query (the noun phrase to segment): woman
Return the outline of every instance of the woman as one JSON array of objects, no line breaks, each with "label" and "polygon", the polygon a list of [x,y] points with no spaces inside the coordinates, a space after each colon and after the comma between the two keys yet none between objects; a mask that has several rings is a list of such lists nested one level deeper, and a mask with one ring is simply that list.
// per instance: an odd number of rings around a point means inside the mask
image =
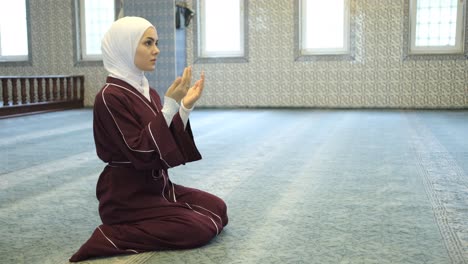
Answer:
[{"label": "woman", "polygon": [[193,139],[188,116],[196,101],[200,98],[204,85],[204,75],[190,88],[191,68],[185,68],[182,78],[178,77],[167,91],[163,107],[157,93],[149,87],[143,72],[154,70],[157,57],[159,53],[157,31],[151,23],[141,17],[124,17],[114,22],[102,41],[102,50],[104,66],[109,73],[106,83],[96,97],[94,108],[94,136],[97,154],[107,165],[101,174],[97,184],[96,194],[99,201],[99,212],[103,224],[96,229],[89,240],[69,260],[75,262],[94,257],[108,256],[166,249],[182,249],[199,247],[207,243],[214,237],[219,234],[228,221],[225,203],[219,198],[209,193],[175,184],[169,178],[167,169],[192,161],[201,159]]}]

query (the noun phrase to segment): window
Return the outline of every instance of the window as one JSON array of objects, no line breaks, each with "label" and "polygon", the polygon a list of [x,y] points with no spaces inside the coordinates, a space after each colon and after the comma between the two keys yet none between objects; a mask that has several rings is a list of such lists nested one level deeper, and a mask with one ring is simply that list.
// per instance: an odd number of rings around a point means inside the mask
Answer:
[{"label": "window", "polygon": [[463,53],[464,48],[463,27],[464,16],[463,8],[464,0],[410,0],[410,54],[450,54]]},{"label": "window", "polygon": [[349,0],[299,0],[299,21],[299,51],[300,55],[325,55],[350,54],[350,13]]},{"label": "window", "polygon": [[197,20],[198,42],[196,43],[197,51],[196,57],[201,58],[238,58],[246,56],[246,41],[245,37],[246,31],[246,0],[199,0],[198,11],[199,15]]},{"label": "window", "polygon": [[27,1],[18,1],[0,0],[0,61],[5,61],[9,62],[14,61],[27,61],[29,57],[29,48],[27,18]]},{"label": "window", "polygon": [[102,59],[101,48],[101,42],[102,38],[116,18],[116,9],[115,0],[75,0],[80,2],[77,11],[79,15],[75,16],[80,20],[77,22],[79,35],[77,39],[78,49],[77,49],[78,60],[83,61],[93,61]]}]

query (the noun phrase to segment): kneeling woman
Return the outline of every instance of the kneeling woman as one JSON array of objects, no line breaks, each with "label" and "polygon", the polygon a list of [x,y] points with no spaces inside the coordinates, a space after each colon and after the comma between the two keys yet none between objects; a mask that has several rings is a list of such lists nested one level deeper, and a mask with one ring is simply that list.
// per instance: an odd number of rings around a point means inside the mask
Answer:
[{"label": "kneeling woman", "polygon": [[174,184],[169,178],[168,169],[189,162],[199,160],[201,156],[195,145],[188,118],[190,112],[201,95],[204,85],[204,72],[194,86],[190,85],[192,72],[190,67],[185,69],[182,77],[177,78],[166,93],[163,107],[159,96],[154,89],[150,88],[144,72],[154,70],[158,53],[158,37],[155,27],[145,19],[138,17],[124,17],[114,22],[102,41],[102,50],[104,66],[109,73],[105,84],[95,98],[93,125],[96,150],[100,159],[107,163],[98,180],[96,193],[99,201],[99,212],[103,224],[96,228],[90,239],[69,260],[75,262],[90,258],[168,249],[184,249],[202,246],[220,233],[228,221],[226,205],[221,199],[207,192]]}]

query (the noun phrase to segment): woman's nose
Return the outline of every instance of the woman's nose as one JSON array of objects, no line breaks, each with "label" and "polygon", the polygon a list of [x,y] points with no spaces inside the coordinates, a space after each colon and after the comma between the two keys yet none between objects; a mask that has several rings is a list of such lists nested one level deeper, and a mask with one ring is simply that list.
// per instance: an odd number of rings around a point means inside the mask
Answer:
[{"label": "woman's nose", "polygon": [[156,55],[160,53],[160,51],[158,47],[156,45],[155,48],[153,50],[153,54],[157,54]]}]

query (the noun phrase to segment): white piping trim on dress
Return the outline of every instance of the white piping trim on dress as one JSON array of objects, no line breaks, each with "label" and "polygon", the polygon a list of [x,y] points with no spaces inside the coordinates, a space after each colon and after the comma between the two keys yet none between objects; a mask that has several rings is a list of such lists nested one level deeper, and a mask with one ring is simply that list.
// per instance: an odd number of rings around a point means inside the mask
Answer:
[{"label": "white piping trim on dress", "polygon": [[[169,201],[165,196],[165,189],[167,184],[168,186],[169,177],[164,172],[164,170],[158,170],[159,176],[154,175],[154,170],[152,170],[152,177],[155,181],[158,180],[162,177],[164,182],[163,183],[163,188],[161,194],[164,199],[169,202]],[[172,197],[174,202],[177,202],[175,194],[174,184],[171,181],[172,187]],[[171,197],[171,188],[169,185],[169,197]]]},{"label": "white piping trim on dress", "polygon": [[172,183],[172,187],[173,197],[174,202],[177,202],[175,194],[174,185],[174,183],[170,182]]},{"label": "white piping trim on dress", "polygon": [[161,170],[160,173],[162,172],[163,176],[164,183],[162,191],[162,195],[165,200],[169,202],[165,196],[164,191],[165,191],[166,183],[166,177],[164,177],[164,172],[162,171]]},{"label": "white piping trim on dress", "polygon": [[126,145],[130,150],[138,152],[152,152],[155,150],[136,150],[130,147],[126,140],[124,135],[117,122],[114,116],[110,110],[105,99],[104,93],[105,91],[109,86],[108,84],[103,90],[101,94],[102,94],[103,101],[108,111],[117,127]]},{"label": "white piping trim on dress", "polygon": [[[110,85],[123,89],[133,94],[137,97],[152,111],[155,116],[157,116],[157,115],[148,103],[139,96],[134,92],[124,87],[117,84],[111,83],[105,83],[108,85],[103,89],[102,94],[102,96],[107,109],[111,115],[118,128],[121,133],[124,140],[128,148],[132,150],[126,141],[124,136],[114,117],[107,106],[107,104],[104,97],[104,92],[109,86]],[[150,125],[151,121],[148,125],[148,129],[155,144],[159,154],[161,160],[170,168],[172,168],[163,158],[159,147],[151,131]],[[155,107],[158,113],[160,113],[153,99],[150,94],[150,96],[151,100],[156,107]],[[142,152],[150,152],[155,150],[151,150],[149,151],[140,151]],[[135,151],[139,151],[140,150],[133,150]]]},{"label": "white piping trim on dress", "polygon": [[198,207],[205,210],[209,212],[213,215],[217,217],[221,222],[222,224],[222,220],[220,216],[210,210],[198,205],[192,204],[192,206]]},{"label": "white piping trim on dress", "polygon": [[207,217],[211,220],[214,225],[216,229],[216,237],[219,233],[219,229],[215,221],[209,216],[197,211],[191,207],[188,203],[185,204],[194,212],[200,215]]},{"label": "white piping trim on dress", "polygon": [[160,149],[155,139],[151,130],[150,124],[152,123],[150,121],[148,124],[148,130],[155,144],[159,154],[160,158],[166,165],[167,166],[170,168],[173,167],[171,166],[166,162],[162,156]]},{"label": "white piping trim on dress", "polygon": [[[111,83],[105,83],[107,84],[115,86],[125,90],[133,94],[139,98],[145,105],[147,105],[154,114],[155,116],[157,115],[153,110],[148,104],[145,100],[144,100],[134,92],[130,90],[129,89],[117,84]],[[159,111],[156,106],[156,109],[159,114]],[[150,94],[150,98],[152,98],[151,96]]]},{"label": "white piping trim on dress", "polygon": [[120,250],[112,241],[112,240],[107,237],[101,229],[99,226],[98,228],[104,237],[117,249]]},{"label": "white piping trim on dress", "polygon": [[150,94],[151,102],[155,107],[158,111],[159,114],[158,106],[155,101],[153,97],[151,96],[151,92]]},{"label": "white piping trim on dress", "polygon": [[[98,228],[104,237],[118,250],[122,250],[118,248],[104,233],[99,226]],[[135,253],[138,254],[139,252],[133,249],[125,249],[125,251],[130,251]]]}]

